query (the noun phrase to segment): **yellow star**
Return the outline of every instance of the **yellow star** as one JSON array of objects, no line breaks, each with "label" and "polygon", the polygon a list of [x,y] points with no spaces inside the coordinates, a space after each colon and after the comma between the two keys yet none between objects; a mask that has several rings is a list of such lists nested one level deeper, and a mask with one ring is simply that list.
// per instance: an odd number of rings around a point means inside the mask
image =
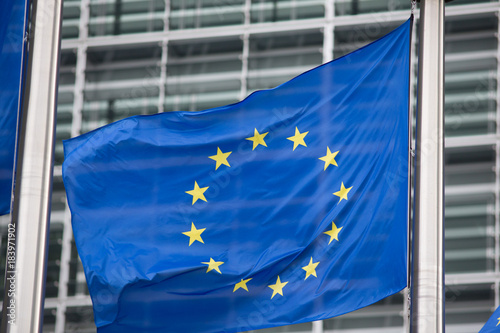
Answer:
[{"label": "yellow star", "polygon": [[202,264],[206,264],[208,265],[208,269],[207,269],[206,273],[211,272],[209,271],[214,270],[221,274],[222,274],[219,268],[220,264],[221,265],[225,263],[220,261],[217,262],[210,258],[210,262],[202,262]]},{"label": "yellow star", "polygon": [[228,157],[232,152],[223,153],[220,149],[221,148],[217,147],[217,154],[212,156],[209,156],[209,158],[215,160],[216,162],[216,166],[215,168],[216,170],[223,164],[230,167],[230,165],[227,160]]},{"label": "yellow star", "polygon": [[339,232],[341,231],[343,227],[337,228],[337,227],[333,221],[332,222],[332,229],[325,232],[323,233],[330,236],[330,240],[328,244],[330,244],[333,239],[339,241],[338,236]]},{"label": "yellow star", "polygon": [[253,142],[253,150],[260,144],[266,147],[267,147],[267,145],[264,140],[264,138],[268,133],[268,132],[261,134],[260,135],[256,128],[254,131],[254,136],[245,139]]},{"label": "yellow star", "polygon": [[206,228],[200,229],[196,229],[196,228],[193,222],[192,223],[191,230],[187,232],[184,232],[182,233],[190,238],[189,243],[189,247],[194,241],[198,241],[204,244],[204,242],[201,237],[201,233],[203,233],[204,232]]},{"label": "yellow star", "polygon": [[302,267],[302,269],[306,271],[306,276],[304,280],[305,280],[311,275],[317,277],[316,272],[316,268],[320,262],[313,263],[313,258],[311,257],[309,264],[306,266]]},{"label": "yellow star", "polygon": [[271,285],[267,286],[273,290],[273,292],[271,298],[271,299],[277,294],[279,294],[283,296],[283,290],[282,292],[283,287],[289,282],[281,282],[279,277],[278,275],[276,284]]},{"label": "yellow star", "polygon": [[193,196],[192,205],[199,199],[203,200],[203,201],[207,202],[206,197],[205,199],[204,192],[210,187],[205,187],[201,188],[199,187],[196,181],[195,181],[194,185],[194,189],[186,192],[187,193]]},{"label": "yellow star", "polygon": [[343,182],[342,182],[340,191],[333,193],[335,195],[339,197],[340,197],[338,205],[343,199],[348,200],[347,193],[353,188],[351,187],[350,187],[346,189],[344,186]]},{"label": "yellow star", "polygon": [[233,293],[240,288],[241,288],[247,291],[247,292],[249,291],[246,284],[248,282],[253,279],[251,278],[247,279],[244,280],[242,278],[241,281],[239,283],[235,284],[234,288]]},{"label": "yellow star", "polygon": [[325,162],[324,169],[325,171],[330,164],[337,166],[338,166],[336,161],[335,160],[336,155],[340,152],[338,151],[331,153],[329,147],[327,147],[327,153],[325,156],[318,158],[321,160]]},{"label": "yellow star", "polygon": [[291,137],[286,138],[294,143],[293,150],[297,149],[296,148],[299,144],[304,146],[307,147],[306,142],[305,144],[304,138],[308,133],[309,132],[300,133],[297,127],[296,127],[295,131],[295,135]]}]

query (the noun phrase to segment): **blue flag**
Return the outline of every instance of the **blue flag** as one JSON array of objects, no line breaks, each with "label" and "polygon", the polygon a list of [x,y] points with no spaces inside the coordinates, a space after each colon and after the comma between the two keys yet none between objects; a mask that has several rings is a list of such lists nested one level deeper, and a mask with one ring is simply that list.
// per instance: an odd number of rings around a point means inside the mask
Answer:
[{"label": "blue flag", "polygon": [[500,307],[495,310],[495,311],[482,328],[479,332],[480,333],[491,333],[500,332]]},{"label": "blue flag", "polygon": [[6,214],[10,212],[10,205],[11,201],[15,146],[17,131],[17,120],[20,103],[20,87],[22,80],[23,57],[24,45],[25,18],[26,14],[25,10],[26,6],[25,0],[1,0],[0,3],[0,215]]},{"label": "blue flag", "polygon": [[98,332],[234,332],[324,319],[343,314],[371,304],[406,287],[407,275],[409,55],[411,21],[407,22],[388,35],[350,54],[304,73],[273,89],[255,92],[239,103],[198,112],[174,112],[128,118],[64,142],[65,156],[63,172],[76,243],[89,287]]}]

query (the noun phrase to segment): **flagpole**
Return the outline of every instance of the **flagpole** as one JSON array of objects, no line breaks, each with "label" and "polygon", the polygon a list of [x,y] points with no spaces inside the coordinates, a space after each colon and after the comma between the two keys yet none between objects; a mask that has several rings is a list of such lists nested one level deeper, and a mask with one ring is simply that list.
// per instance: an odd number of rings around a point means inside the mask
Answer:
[{"label": "flagpole", "polygon": [[410,333],[444,333],[444,300],[443,296],[444,274],[443,250],[444,236],[443,228],[444,212],[444,199],[443,163],[444,141],[443,110],[443,76],[444,4],[445,0],[421,0],[420,19],[420,43],[419,58],[417,116],[415,201],[414,220],[412,274]]},{"label": "flagpole", "polygon": [[52,183],[56,108],[57,96],[62,0],[32,0],[31,23],[29,42],[29,55],[24,95],[22,116],[18,147],[14,201],[11,222],[8,228],[8,239],[5,284],[1,333],[42,332],[44,298]]}]

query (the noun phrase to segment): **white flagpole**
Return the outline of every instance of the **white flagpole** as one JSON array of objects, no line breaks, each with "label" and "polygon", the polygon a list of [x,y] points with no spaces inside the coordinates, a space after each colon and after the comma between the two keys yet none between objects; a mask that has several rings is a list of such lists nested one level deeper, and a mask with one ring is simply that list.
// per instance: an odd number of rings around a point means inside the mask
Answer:
[{"label": "white flagpole", "polygon": [[411,333],[444,333],[444,299],[443,295],[444,275],[444,262],[443,255],[444,231],[443,227],[444,213],[444,192],[443,161],[444,145],[443,106],[443,81],[444,65],[443,61],[444,21],[444,0],[421,0],[420,19],[420,42],[418,84],[417,139],[414,226],[413,240],[412,285],[410,328]]},{"label": "white flagpole", "polygon": [[24,91],[23,110],[18,148],[14,202],[12,212],[12,221],[9,225],[5,288],[2,319],[2,332],[21,333],[42,331],[43,319],[44,297],[52,184],[56,106],[57,98],[62,0],[32,0],[31,23],[29,42],[29,55],[26,80]]}]

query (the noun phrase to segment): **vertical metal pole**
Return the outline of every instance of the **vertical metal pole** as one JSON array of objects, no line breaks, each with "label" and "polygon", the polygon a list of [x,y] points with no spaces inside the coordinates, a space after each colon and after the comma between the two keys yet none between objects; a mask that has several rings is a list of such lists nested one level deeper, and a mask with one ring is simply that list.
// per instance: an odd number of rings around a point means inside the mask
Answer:
[{"label": "vertical metal pole", "polygon": [[319,321],[313,321],[312,324],[312,333],[323,333],[323,321],[321,320]]},{"label": "vertical metal pole", "polygon": [[250,35],[248,31],[250,27],[251,17],[251,0],[245,0],[243,10],[245,31],[240,37],[242,41],[242,49],[241,58],[242,68],[240,78],[240,90],[239,99],[242,100],[247,97],[248,93],[248,76],[250,45]]},{"label": "vertical metal pole", "polygon": [[443,84],[444,0],[421,0],[420,21],[420,42],[418,84],[417,142],[415,196],[415,218],[413,238],[414,243],[413,252],[412,276],[411,323],[411,333],[440,333],[444,331],[444,299],[443,295],[444,273],[443,250],[444,191],[443,168],[444,138],[443,115]]},{"label": "vertical metal pole", "polygon": [[334,21],[335,15],[334,4],[334,0],[325,0],[324,6],[325,8],[325,23],[323,27],[324,31],[323,32],[323,51],[322,49],[323,57],[323,64],[333,60],[334,42],[334,28],[335,30]]},{"label": "vertical metal pole", "polygon": [[16,175],[15,195],[11,223],[9,227],[7,266],[2,319],[2,332],[22,333],[42,331],[45,282],[48,245],[48,235],[51,199],[56,110],[62,0],[34,0],[32,4],[28,68],[24,94],[23,109]]},{"label": "vertical metal pole", "polygon": [[169,40],[167,36],[170,29],[169,25],[170,19],[170,8],[171,10],[170,0],[164,0],[164,4],[165,6],[163,19],[164,25],[162,42],[161,40],[160,44],[162,51],[160,63],[160,69],[159,92],[158,107],[157,112],[161,113],[165,112],[165,107],[166,95],[168,92],[166,88],[167,82],[167,72],[168,52]]}]

